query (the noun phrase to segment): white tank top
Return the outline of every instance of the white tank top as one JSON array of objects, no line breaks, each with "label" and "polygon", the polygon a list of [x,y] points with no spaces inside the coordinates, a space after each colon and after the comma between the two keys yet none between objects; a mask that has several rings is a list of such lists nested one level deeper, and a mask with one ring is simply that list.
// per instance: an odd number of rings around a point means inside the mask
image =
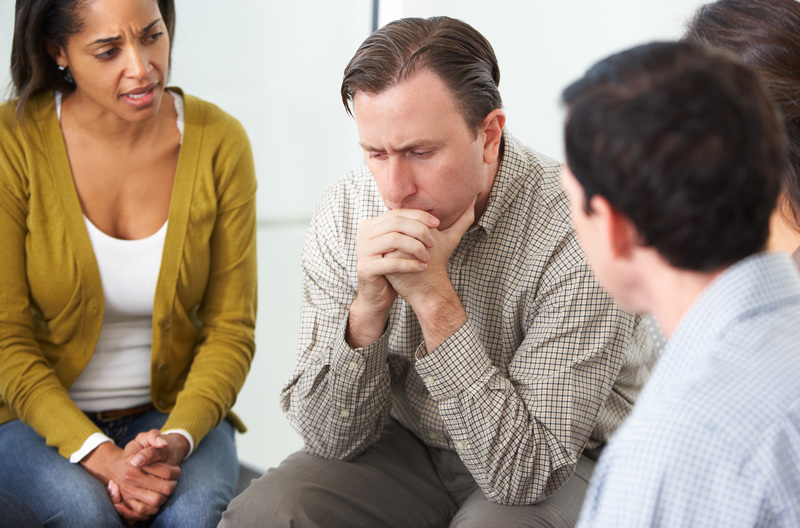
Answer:
[{"label": "white tank top", "polygon": [[82,411],[97,411],[129,408],[150,402],[150,375],[152,336],[152,311],[167,226],[166,222],[156,233],[144,239],[130,240],[117,239],[105,234],[84,217],[85,222],[96,258],[101,278],[105,302],[104,316],[98,342],[91,360],[69,390],[69,395]]}]

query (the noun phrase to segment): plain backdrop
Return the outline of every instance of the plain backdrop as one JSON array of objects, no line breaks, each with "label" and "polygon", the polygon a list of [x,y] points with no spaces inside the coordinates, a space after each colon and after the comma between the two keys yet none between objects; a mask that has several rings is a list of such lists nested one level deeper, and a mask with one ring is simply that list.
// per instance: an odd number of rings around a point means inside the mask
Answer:
[{"label": "plain backdrop", "polygon": [[[339,93],[342,71],[360,43],[370,34],[373,17],[372,0],[302,0],[286,1],[260,0],[176,0],[177,19],[170,83],[218,105],[244,123],[253,147],[258,178],[259,310],[256,339],[257,354],[235,409],[248,425],[249,433],[237,437],[240,458],[263,469],[274,465],[303,444],[279,410],[278,395],[293,370],[299,314],[300,271],[299,256],[305,229],[316,201],[327,186],[347,170],[363,162],[354,122],[345,113]],[[500,64],[502,94],[509,130],[525,143],[556,159],[562,160],[560,91],[596,61],[611,53],[636,44],[680,37],[684,22],[702,2],[695,0],[494,0],[392,0],[380,2],[380,24],[399,17],[445,15],[465,20],[485,35],[493,45]],[[0,0],[0,84],[7,87],[15,2]]]}]

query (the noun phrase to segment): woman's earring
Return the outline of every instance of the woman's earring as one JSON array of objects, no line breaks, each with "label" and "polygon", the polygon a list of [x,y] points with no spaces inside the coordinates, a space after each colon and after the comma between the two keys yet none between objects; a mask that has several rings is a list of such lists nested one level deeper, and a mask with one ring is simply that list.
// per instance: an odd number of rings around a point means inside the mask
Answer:
[{"label": "woman's earring", "polygon": [[72,75],[67,66],[59,65],[58,68],[60,72],[61,72],[64,79],[68,84],[74,84],[74,79]]}]

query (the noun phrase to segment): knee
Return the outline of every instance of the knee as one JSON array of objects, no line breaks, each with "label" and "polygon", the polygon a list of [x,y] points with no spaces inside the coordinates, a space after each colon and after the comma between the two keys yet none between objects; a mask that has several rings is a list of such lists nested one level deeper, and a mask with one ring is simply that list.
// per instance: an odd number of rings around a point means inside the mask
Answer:
[{"label": "knee", "polygon": [[197,483],[193,486],[188,486],[182,489],[180,484],[175,493],[163,507],[152,524],[152,528],[180,526],[190,526],[200,528],[215,528],[218,524],[225,509],[233,494],[233,489],[228,489],[228,486],[219,486],[212,482],[204,484]]},{"label": "knee", "polygon": [[326,502],[315,497],[314,486],[307,486],[304,482],[290,479],[283,479],[271,472],[259,479],[253,481],[249,487],[231,501],[223,515],[220,527],[290,526],[302,521],[301,525],[316,526],[312,521],[322,519],[322,526],[326,517],[323,510]]},{"label": "knee", "polygon": [[6,493],[0,490],[0,512],[2,512],[2,518],[5,525],[22,528],[37,528],[41,527],[34,512],[14,496]]},{"label": "knee", "polygon": [[78,526],[89,526],[122,527],[123,525],[119,516],[107,496],[96,493],[92,490],[71,490],[66,494],[53,513],[42,523],[48,527],[71,528]]}]

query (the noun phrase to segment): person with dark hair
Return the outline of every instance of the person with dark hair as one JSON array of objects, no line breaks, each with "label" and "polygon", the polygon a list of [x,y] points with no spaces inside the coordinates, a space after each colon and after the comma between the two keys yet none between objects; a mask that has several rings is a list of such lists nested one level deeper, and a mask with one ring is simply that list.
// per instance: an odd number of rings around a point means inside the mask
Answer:
[{"label": "person with dark hair", "polygon": [[755,70],[770,96],[780,109],[783,116],[788,146],[788,164],[782,172],[784,187],[771,221],[768,249],[789,252],[800,267],[800,2],[793,0],[722,0],[701,6],[690,21],[683,40],[724,49]]},{"label": "person with dark hair", "polygon": [[175,15],[173,0],[17,0],[11,68],[16,98],[0,105],[0,448],[0,493],[14,496],[46,526],[123,526],[146,520],[153,526],[216,526],[236,487],[238,468],[233,430],[243,426],[230,411],[253,357],[256,303],[255,174],[248,138],[240,124],[215,106],[167,86]]},{"label": "person with dark hair", "polygon": [[783,125],[755,72],[728,55],[693,43],[648,43],[601,60],[562,94],[567,107],[565,130],[566,165],[561,176],[571,205],[574,224],[591,266],[601,283],[626,310],[654,315],[669,340],[631,414],[605,448],[593,476],[579,522],[580,527],[800,526],[800,360],[800,274],[787,254],[765,252],[772,212],[781,189],[781,174],[787,159]]},{"label": "person with dark hair", "polygon": [[404,19],[388,24],[366,39],[345,69],[341,92],[346,111],[354,115],[367,164],[331,186],[318,205],[305,241],[302,260],[304,277],[297,367],[280,398],[284,411],[305,442],[306,450],[292,455],[231,502],[220,526],[285,526],[364,527],[574,525],[598,449],[630,411],[654,352],[636,318],[619,310],[591,276],[569,222],[567,201],[558,183],[559,164],[526,147],[505,130],[497,62],[490,43],[473,27],[452,18]]}]

